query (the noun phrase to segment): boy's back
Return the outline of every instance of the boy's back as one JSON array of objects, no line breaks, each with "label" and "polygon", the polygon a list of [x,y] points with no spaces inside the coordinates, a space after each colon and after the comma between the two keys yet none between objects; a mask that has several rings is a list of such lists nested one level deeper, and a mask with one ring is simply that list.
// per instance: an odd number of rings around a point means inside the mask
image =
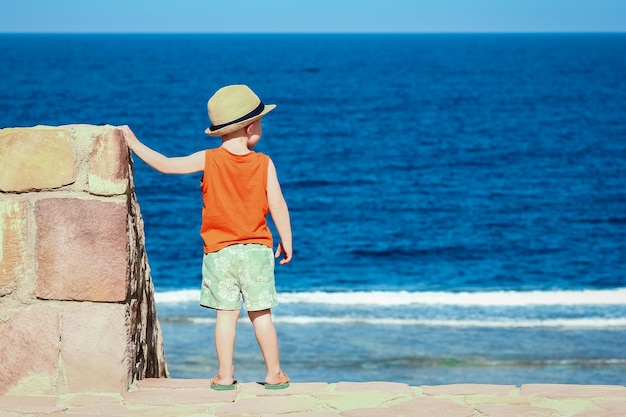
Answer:
[{"label": "boy's back", "polygon": [[252,152],[242,155],[233,154],[223,147],[206,151],[205,171],[201,183],[203,202],[201,234],[204,241],[204,253],[214,252],[233,244],[248,244],[255,243],[272,247],[272,235],[266,221],[269,208],[266,191],[269,157],[261,153]]}]

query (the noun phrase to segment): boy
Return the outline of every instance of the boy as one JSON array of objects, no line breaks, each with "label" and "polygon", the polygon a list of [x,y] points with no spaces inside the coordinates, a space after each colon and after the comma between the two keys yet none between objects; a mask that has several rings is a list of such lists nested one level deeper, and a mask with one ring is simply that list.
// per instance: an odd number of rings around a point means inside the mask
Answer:
[{"label": "boy", "polygon": [[[201,234],[204,241],[203,276],[200,305],[217,310],[215,341],[219,370],[211,382],[211,388],[218,390],[235,389],[237,382],[234,377],[233,359],[236,330],[242,299],[254,328],[255,335],[263,355],[267,369],[265,389],[282,389],[289,385],[289,377],[281,371],[277,337],[271,316],[271,308],[277,305],[274,277],[274,258],[282,257],[279,264],[288,264],[292,258],[292,236],[288,209],[279,184],[274,164],[268,156],[252,151],[262,135],[261,118],[274,109],[276,105],[265,105],[251,89],[244,85],[231,85],[220,89],[208,100],[208,114],[212,125],[205,132],[212,136],[221,136],[222,143],[220,147],[181,157],[167,157],[142,144],[127,125],[121,128],[127,145],[136,155],[150,166],[163,173],[182,174],[204,172],[201,182],[203,202]],[[281,240],[274,255],[271,232],[266,221],[268,210],[272,216]]]}]

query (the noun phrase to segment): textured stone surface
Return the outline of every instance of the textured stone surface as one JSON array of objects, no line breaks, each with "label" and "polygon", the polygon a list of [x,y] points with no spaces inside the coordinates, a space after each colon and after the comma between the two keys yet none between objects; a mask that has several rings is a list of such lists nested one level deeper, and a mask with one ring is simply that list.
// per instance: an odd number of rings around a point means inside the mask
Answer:
[{"label": "textured stone surface", "polygon": [[0,409],[0,417],[23,417],[24,414],[22,413],[7,411],[1,411]]},{"label": "textured stone surface", "polygon": [[622,416],[626,416],[626,395],[621,396],[621,400],[599,400],[595,402],[595,405],[601,409],[609,412],[613,412],[618,414]]},{"label": "textured stone surface", "polygon": [[401,415],[409,417],[436,417],[440,416],[451,417],[475,417],[474,409],[448,399],[440,398],[420,397],[389,407],[393,411],[388,415]]},{"label": "textured stone surface", "polygon": [[506,396],[517,390],[517,387],[513,385],[499,385],[477,384],[450,384],[452,385],[428,386],[422,386],[422,392],[426,395],[481,395],[502,396]]},{"label": "textured stone surface", "polygon": [[626,416],[623,412],[617,412],[594,409],[593,410],[589,410],[573,415],[575,417],[622,417]]},{"label": "textured stone surface", "polygon": [[210,381],[203,379],[189,379],[167,378],[147,378],[136,382],[136,387],[142,390],[157,389],[207,389],[210,385]]},{"label": "textured stone surface", "polygon": [[386,407],[412,399],[415,395],[404,392],[392,392],[388,391],[384,392],[376,391],[374,387],[370,387],[368,391],[333,391],[326,393],[314,394],[315,398],[326,404],[333,409],[338,411],[342,411],[355,408],[355,404],[358,404],[358,408],[375,408]]},{"label": "textured stone surface", "polygon": [[256,383],[251,383],[239,384],[246,392],[256,396],[277,396],[290,395],[305,394],[310,395],[323,394],[327,393],[329,384],[325,383],[316,383],[316,382],[292,384],[288,390],[267,390],[263,385]]},{"label": "textured stone surface", "polygon": [[36,246],[38,270],[36,296],[45,299],[120,302],[126,300],[128,291],[127,272],[129,261],[127,246],[127,205],[123,203],[107,202],[68,198],[50,198],[36,202],[37,241]]},{"label": "textured stone surface", "polygon": [[24,273],[25,269],[25,245],[26,225],[24,209],[24,205],[21,201],[0,200],[0,296],[6,295],[12,292],[16,289],[18,281]]},{"label": "textured stone surface", "polygon": [[229,403],[234,401],[238,394],[236,391],[216,391],[206,387],[203,389],[188,389],[184,388],[161,390],[143,390],[125,393],[123,395],[124,399],[127,404],[140,404],[165,405],[173,403],[180,404],[192,405],[214,403]]},{"label": "textured stone surface", "polygon": [[336,391],[340,391],[361,392],[365,391],[386,392],[412,394],[413,390],[407,384],[388,382],[341,382],[336,384]]},{"label": "textured stone surface", "polygon": [[534,416],[549,417],[557,417],[561,415],[558,411],[546,408],[528,405],[511,405],[498,404],[494,405],[480,405],[476,407],[481,416],[490,417],[522,417],[526,416],[530,417]]},{"label": "textured stone surface", "polygon": [[9,392],[39,394],[52,394],[58,377],[59,369],[59,349],[60,333],[59,310],[51,306],[39,304],[21,308],[6,323],[0,322],[0,355],[2,367],[0,374],[0,395]]},{"label": "textured stone surface", "polygon": [[93,142],[89,158],[89,173],[88,178],[89,190],[92,194],[101,195],[120,195],[126,193],[129,183],[129,167],[128,163],[129,153],[120,130],[116,129],[109,129],[103,134],[96,137]]},{"label": "textured stone surface", "polygon": [[389,408],[358,408],[344,411],[340,413],[340,416],[345,417],[389,417],[392,413]]},{"label": "textured stone surface", "polygon": [[75,306],[65,308],[62,312],[61,357],[66,384],[65,391],[70,392],[112,391],[117,392],[126,390],[130,382],[131,356],[129,351],[131,347],[127,333],[126,312],[126,306],[122,304],[104,304],[80,303]]},{"label": "textured stone surface", "polygon": [[[143,223],[133,186],[131,163],[127,148],[117,128],[110,126],[68,125],[59,127],[0,129],[0,337],[0,393],[60,394],[82,390],[126,390],[131,382],[146,377],[163,377],[168,375],[162,337],[154,302],[154,291],[146,255]],[[80,413],[94,411],[88,404]],[[11,415],[12,411],[0,410],[0,415]],[[37,308],[42,318],[31,312]]]},{"label": "textured stone surface", "polygon": [[30,396],[29,397],[11,396],[0,397],[0,409],[12,412],[20,413],[21,415],[50,414],[61,411],[63,411],[67,408],[58,405],[59,399],[52,397]]},{"label": "textured stone surface", "polygon": [[561,384],[524,384],[520,389],[520,394],[523,396],[545,397],[554,399],[573,398],[591,398],[610,397],[618,395],[626,399],[626,388],[622,386],[598,385],[593,386]]},{"label": "textured stone surface", "polygon": [[[469,391],[458,386],[439,386],[439,394],[423,395],[424,387],[411,387],[412,394],[408,395],[401,384],[375,382],[355,384],[367,386],[369,390],[338,391],[337,386],[351,387],[356,383],[292,383],[289,388],[266,396],[260,395],[259,384],[251,382],[241,383],[235,391],[217,392],[209,389],[209,380],[185,380],[151,379],[134,384],[129,392],[115,393],[67,394],[56,398],[33,397],[42,414],[48,412],[58,415],[89,416],[100,415],[134,417],[158,416],[195,417],[199,416],[248,417],[252,416],[275,417],[291,416],[306,417],[503,417],[511,416],[554,417],[624,417],[626,401],[617,390],[604,391],[610,396],[599,398],[579,398],[551,399],[552,393],[548,390],[554,385],[545,385],[546,390],[543,396],[520,397],[520,389],[515,386],[507,396],[499,395],[509,390],[510,386],[485,385],[468,387],[471,394],[450,394],[454,392]],[[15,417],[10,410],[30,402],[30,396],[0,398],[0,417]],[[582,386],[571,386],[570,392],[603,391],[606,387]],[[387,392],[375,391],[378,385]],[[334,406],[339,402],[344,406],[340,409]],[[468,403],[467,398],[472,398],[473,404]],[[393,391],[394,385],[400,391]]]},{"label": "textured stone surface", "polygon": [[64,129],[39,127],[41,128],[26,128],[4,129],[0,130],[0,190],[18,192],[51,188],[57,188],[71,183],[75,181],[74,162],[75,157],[70,138],[70,132]]},{"label": "textured stone surface", "polygon": [[93,405],[88,405],[72,407],[70,412],[64,412],[59,415],[70,415],[76,417],[94,417],[98,416],[109,417],[128,416],[128,410],[123,405],[117,404],[95,404]]},{"label": "textured stone surface", "polygon": [[146,253],[143,223],[135,194],[131,193],[130,197],[128,225],[129,256],[131,260],[129,272],[130,306],[130,319],[132,343],[137,349],[135,364],[136,379],[147,377],[152,378],[167,377],[168,373],[161,330],[157,315],[154,297],[154,290]]},{"label": "textured stone surface", "polygon": [[277,400],[278,397],[263,397],[243,398],[238,400],[234,403],[222,406],[215,409],[215,415],[223,417],[227,416],[252,415],[291,414],[312,411],[316,409],[315,404],[309,400],[305,398],[293,396],[281,397]]},{"label": "textured stone surface", "polygon": [[62,401],[62,405],[69,407],[99,406],[107,404],[111,404],[120,405],[122,398],[121,394],[119,395],[112,394],[114,395],[91,394],[79,393],[74,395],[70,396]]}]

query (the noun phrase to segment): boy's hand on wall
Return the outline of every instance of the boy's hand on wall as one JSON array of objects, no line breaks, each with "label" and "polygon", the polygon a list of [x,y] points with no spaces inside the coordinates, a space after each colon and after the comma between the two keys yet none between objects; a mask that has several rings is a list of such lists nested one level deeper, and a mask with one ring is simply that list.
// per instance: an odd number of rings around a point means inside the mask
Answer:
[{"label": "boy's hand on wall", "polygon": [[126,143],[128,147],[132,150],[136,144],[137,143],[139,142],[137,138],[128,125],[124,125],[119,127],[123,134]]}]

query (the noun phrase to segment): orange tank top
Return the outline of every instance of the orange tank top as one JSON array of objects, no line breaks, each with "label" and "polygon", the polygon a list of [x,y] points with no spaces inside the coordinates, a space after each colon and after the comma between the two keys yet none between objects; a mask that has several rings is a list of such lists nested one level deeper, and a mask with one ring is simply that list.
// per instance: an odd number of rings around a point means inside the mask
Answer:
[{"label": "orange tank top", "polygon": [[222,147],[206,150],[204,174],[201,181],[203,203],[201,233],[204,243],[204,253],[215,252],[230,245],[254,243],[272,247],[272,235],[266,220],[269,209],[266,192],[269,156],[254,151],[244,155],[233,154]]}]

